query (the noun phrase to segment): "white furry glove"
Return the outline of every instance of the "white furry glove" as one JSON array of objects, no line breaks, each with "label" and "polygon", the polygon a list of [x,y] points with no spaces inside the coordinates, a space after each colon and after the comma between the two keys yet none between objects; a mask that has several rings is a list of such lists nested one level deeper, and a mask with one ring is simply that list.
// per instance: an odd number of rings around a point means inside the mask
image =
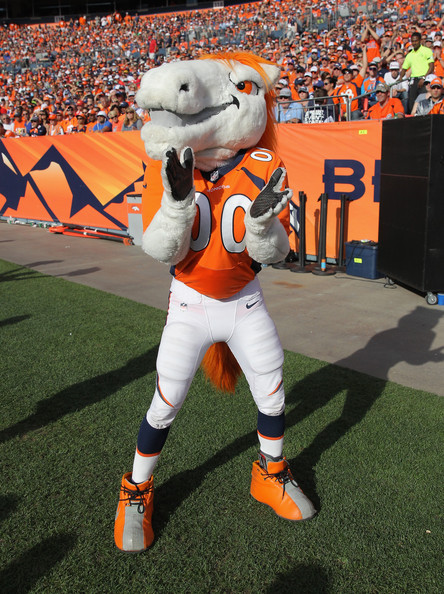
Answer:
[{"label": "white furry glove", "polygon": [[250,257],[261,263],[268,264],[283,260],[287,255],[290,248],[287,233],[277,217],[286,207],[293,194],[291,189],[280,190],[286,175],[285,168],[278,167],[273,173],[269,181],[251,205],[245,215],[246,245]]},{"label": "white furry glove", "polygon": [[191,232],[196,212],[194,184],[194,155],[191,147],[187,147],[181,151],[180,160],[174,148],[169,148],[165,153],[161,173],[164,190],[161,206],[143,235],[142,244],[142,249],[157,260],[174,265],[180,262],[190,250]]}]

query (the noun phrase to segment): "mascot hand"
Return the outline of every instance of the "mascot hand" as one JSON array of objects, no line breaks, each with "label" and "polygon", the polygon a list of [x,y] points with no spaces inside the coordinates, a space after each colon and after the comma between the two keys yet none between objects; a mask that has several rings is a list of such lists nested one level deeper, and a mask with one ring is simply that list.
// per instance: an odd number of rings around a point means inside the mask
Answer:
[{"label": "mascot hand", "polygon": [[194,155],[191,147],[186,147],[181,154],[181,159],[179,159],[176,149],[170,148],[166,151],[162,169],[162,177],[165,191],[169,194],[174,201],[178,202],[182,202],[189,196],[194,184]]},{"label": "mascot hand", "polygon": [[286,206],[292,195],[292,190],[287,188],[282,191],[280,189],[286,175],[286,170],[279,166],[273,173],[269,181],[253,202],[249,210],[249,214],[252,219],[257,219],[262,218],[264,221],[278,215]]}]

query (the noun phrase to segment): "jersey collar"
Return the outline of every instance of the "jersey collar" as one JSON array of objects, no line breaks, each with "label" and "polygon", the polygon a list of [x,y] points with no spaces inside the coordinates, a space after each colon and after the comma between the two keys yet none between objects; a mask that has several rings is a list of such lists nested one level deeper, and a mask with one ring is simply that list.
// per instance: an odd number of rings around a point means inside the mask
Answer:
[{"label": "jersey collar", "polygon": [[214,183],[218,181],[222,177],[228,173],[236,167],[243,159],[247,149],[241,149],[234,158],[227,163],[209,172],[205,171],[200,171],[203,178],[207,181]]}]

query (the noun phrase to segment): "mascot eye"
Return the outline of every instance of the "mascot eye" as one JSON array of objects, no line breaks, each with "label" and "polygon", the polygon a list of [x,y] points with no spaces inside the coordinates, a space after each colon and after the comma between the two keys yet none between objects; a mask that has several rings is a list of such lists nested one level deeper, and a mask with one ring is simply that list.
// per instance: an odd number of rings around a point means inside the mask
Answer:
[{"label": "mascot eye", "polygon": [[251,95],[256,95],[257,93],[257,85],[251,81],[242,81],[236,84],[237,89],[243,93]]}]

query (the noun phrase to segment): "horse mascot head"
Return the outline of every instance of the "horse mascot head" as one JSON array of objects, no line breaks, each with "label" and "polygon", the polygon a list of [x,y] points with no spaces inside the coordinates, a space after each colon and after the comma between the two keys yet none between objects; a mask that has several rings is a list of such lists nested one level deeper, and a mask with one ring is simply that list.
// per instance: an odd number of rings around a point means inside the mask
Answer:
[{"label": "horse mascot head", "polygon": [[273,112],[272,88],[279,77],[280,69],[275,65],[252,54],[240,52],[207,55],[198,60],[168,63],[144,73],[136,98],[137,104],[150,112],[151,121],[143,127],[142,136],[148,156],[161,160],[169,146],[173,146],[178,150],[189,145],[194,151],[196,168],[205,171],[210,171],[230,160],[242,149],[258,146],[275,149],[275,130]]}]

